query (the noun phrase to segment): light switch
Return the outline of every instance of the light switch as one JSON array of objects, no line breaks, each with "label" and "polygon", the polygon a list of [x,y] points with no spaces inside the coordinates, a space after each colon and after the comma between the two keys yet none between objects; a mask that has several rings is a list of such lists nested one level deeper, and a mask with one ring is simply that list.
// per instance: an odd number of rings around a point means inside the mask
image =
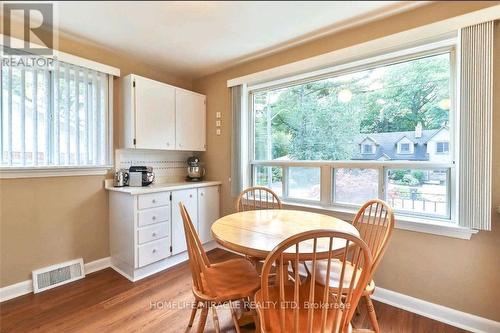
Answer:
[{"label": "light switch", "polygon": [[219,127],[221,126],[221,120],[216,120],[216,126]]},{"label": "light switch", "polygon": [[221,130],[222,129],[218,128],[216,130],[216,135],[220,136],[221,134]]},{"label": "light switch", "polygon": [[221,118],[221,112],[216,112],[216,118],[219,119]]}]

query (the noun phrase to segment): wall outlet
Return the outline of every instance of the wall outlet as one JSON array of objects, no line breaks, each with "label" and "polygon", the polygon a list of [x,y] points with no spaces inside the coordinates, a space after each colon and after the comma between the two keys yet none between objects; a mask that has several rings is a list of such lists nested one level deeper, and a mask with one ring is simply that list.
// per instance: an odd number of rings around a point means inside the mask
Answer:
[{"label": "wall outlet", "polygon": [[216,120],[216,126],[219,127],[221,126],[221,120]]},{"label": "wall outlet", "polygon": [[219,119],[221,118],[221,112],[216,112],[216,118]]},{"label": "wall outlet", "polygon": [[221,134],[221,130],[222,129],[218,128],[216,130],[216,135],[220,136]]}]

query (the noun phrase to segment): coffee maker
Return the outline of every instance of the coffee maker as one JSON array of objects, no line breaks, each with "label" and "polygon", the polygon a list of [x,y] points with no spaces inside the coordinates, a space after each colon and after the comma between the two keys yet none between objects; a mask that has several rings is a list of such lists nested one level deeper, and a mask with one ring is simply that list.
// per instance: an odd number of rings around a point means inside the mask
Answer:
[{"label": "coffee maker", "polygon": [[187,163],[188,165],[187,170],[187,174],[188,172],[186,179],[188,181],[201,181],[203,176],[205,175],[205,170],[204,168],[200,166],[200,161],[198,157],[194,156],[188,158]]}]

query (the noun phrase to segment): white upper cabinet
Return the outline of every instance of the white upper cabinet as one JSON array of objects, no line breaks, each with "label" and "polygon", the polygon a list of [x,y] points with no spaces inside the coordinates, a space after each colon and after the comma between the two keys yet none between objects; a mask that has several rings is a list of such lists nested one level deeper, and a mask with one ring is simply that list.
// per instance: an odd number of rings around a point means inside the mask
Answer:
[{"label": "white upper cabinet", "polygon": [[124,148],[201,151],[206,150],[206,114],[205,97],[206,96],[132,74],[123,78],[122,87],[124,130]]},{"label": "white upper cabinet", "polygon": [[177,150],[197,151],[206,151],[206,113],[205,96],[203,95],[180,89],[176,89],[175,94],[176,116],[176,146]]},{"label": "white upper cabinet", "polygon": [[135,77],[135,113],[136,148],[149,149],[173,149],[175,145],[175,88],[159,82],[140,77]]}]

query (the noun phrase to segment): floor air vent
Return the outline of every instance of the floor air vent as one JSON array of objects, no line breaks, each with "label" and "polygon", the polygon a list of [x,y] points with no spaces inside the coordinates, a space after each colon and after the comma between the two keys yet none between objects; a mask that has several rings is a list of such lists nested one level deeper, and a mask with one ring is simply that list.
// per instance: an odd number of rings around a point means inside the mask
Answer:
[{"label": "floor air vent", "polygon": [[34,294],[43,291],[68,283],[85,277],[83,262],[82,258],[62,263],[39,269],[32,272],[33,280],[33,286]]}]

